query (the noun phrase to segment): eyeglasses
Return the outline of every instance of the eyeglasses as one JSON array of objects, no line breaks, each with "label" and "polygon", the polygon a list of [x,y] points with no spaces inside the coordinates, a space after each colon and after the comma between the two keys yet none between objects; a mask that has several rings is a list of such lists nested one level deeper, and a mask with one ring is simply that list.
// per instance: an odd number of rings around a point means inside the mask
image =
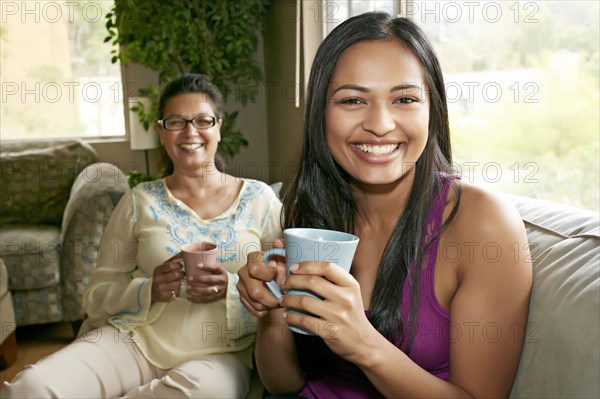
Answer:
[{"label": "eyeglasses", "polygon": [[216,118],[212,116],[201,115],[195,117],[192,119],[186,119],[179,116],[175,116],[164,119],[156,121],[165,129],[171,131],[177,131],[182,130],[186,128],[188,123],[191,123],[194,128],[199,129],[207,129],[215,126],[216,122]]}]

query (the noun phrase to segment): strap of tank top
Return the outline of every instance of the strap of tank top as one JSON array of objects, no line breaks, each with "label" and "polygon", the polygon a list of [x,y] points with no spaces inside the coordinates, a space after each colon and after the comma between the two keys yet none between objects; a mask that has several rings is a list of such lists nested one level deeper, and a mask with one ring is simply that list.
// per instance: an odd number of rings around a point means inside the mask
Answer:
[{"label": "strap of tank top", "polygon": [[440,236],[438,234],[442,226],[445,206],[449,190],[453,181],[459,177],[455,176],[442,174],[443,184],[439,193],[434,199],[427,218],[427,241],[433,239],[433,242],[430,242],[427,248],[428,269],[433,269],[436,259],[439,243]]}]

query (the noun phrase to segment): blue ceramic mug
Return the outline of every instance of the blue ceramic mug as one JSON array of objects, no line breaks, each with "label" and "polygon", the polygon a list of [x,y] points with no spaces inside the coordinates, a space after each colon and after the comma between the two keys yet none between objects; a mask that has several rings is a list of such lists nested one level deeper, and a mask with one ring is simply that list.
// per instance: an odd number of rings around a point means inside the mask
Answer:
[{"label": "blue ceramic mug", "polygon": [[[303,228],[290,228],[284,230],[285,248],[274,248],[264,253],[264,262],[268,263],[271,257],[275,255],[286,257],[286,275],[290,274],[290,265],[305,261],[329,262],[336,264],[349,272],[359,240],[358,236],[343,232],[323,229]],[[278,299],[283,295],[275,281],[266,282],[267,286]],[[322,299],[309,290],[289,290],[286,295],[307,295]],[[291,325],[290,330],[300,333],[312,335],[309,331]]]}]

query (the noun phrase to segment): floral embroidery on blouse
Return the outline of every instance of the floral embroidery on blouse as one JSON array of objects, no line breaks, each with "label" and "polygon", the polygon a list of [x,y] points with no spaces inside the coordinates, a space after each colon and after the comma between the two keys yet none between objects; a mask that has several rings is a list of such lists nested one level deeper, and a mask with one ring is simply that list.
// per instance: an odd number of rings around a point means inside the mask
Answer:
[{"label": "floral embroidery on blouse", "polygon": [[[209,221],[202,220],[194,213],[190,212],[188,208],[180,205],[178,201],[172,199],[168,194],[163,180],[148,182],[141,185],[144,191],[154,199],[150,208],[153,220],[158,221],[162,218],[167,219],[166,228],[170,242],[165,244],[167,252],[173,255],[177,254],[182,245],[202,239],[207,239],[219,245],[220,263],[236,262],[241,252],[236,246],[238,242],[238,232],[240,228],[247,228],[251,226],[253,219],[252,209],[249,205],[257,198],[260,198],[268,187],[256,181],[246,179],[234,213],[230,213],[230,208],[224,212],[225,216],[221,215]],[[248,249],[244,249],[244,254]]]}]

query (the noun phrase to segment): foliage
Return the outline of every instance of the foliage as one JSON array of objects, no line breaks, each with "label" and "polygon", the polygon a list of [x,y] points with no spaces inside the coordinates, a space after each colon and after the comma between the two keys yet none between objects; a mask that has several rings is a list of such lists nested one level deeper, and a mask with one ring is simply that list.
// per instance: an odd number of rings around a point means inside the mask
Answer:
[{"label": "foliage", "polygon": [[[466,2],[462,5],[463,15],[458,21],[448,18],[429,19],[428,23],[422,26],[435,47],[445,73],[491,70],[503,70],[535,66],[536,59],[559,49],[564,49],[591,54],[598,52],[598,38],[600,34],[600,15],[599,2],[576,2],[572,5],[560,1],[532,2],[508,2],[487,2],[502,9],[498,22],[484,17],[485,2],[472,3],[476,10],[471,19],[467,12]],[[423,16],[417,19],[419,23],[427,17]],[[452,2],[453,6],[459,5],[464,2]]]},{"label": "foliage", "polygon": [[[194,1],[180,0],[167,1],[157,0],[115,0],[114,7],[107,15],[106,27],[109,33],[105,40],[117,46],[113,51],[112,63],[120,61],[126,64],[132,62],[143,65],[158,73],[160,86],[185,72],[207,74],[221,90],[226,101],[230,93],[234,92],[243,106],[247,103],[251,90],[239,90],[254,85],[262,79],[260,67],[255,57],[262,19],[267,11],[269,0],[237,0]],[[221,131],[222,139],[219,152],[227,158],[234,156],[247,142],[240,131],[235,128],[236,112],[225,114]],[[154,105],[149,111],[140,107],[135,108],[145,128],[156,118],[157,89],[150,86],[139,90],[140,94],[150,98]]]},{"label": "foliage", "polygon": [[[598,64],[592,59],[583,59],[570,69],[551,56],[537,62],[539,77],[536,81],[541,89],[536,95],[536,102],[501,101],[494,106],[478,112],[479,123],[474,123],[468,113],[456,113],[452,122],[456,164],[481,183],[487,183],[493,189],[566,203],[598,211],[599,151],[598,133],[600,129],[598,114],[600,103],[597,91],[599,78],[588,64]],[[472,170],[468,171],[468,165],[476,165]],[[560,69],[555,68],[557,63],[561,65]]]},{"label": "foliage", "polygon": [[149,175],[145,173],[135,171],[127,174],[127,179],[128,183],[131,188],[135,187],[138,184],[147,181],[151,181],[157,179],[155,178],[164,177],[160,174],[156,176]]},{"label": "foliage", "polygon": [[151,84],[145,88],[140,88],[138,91],[140,95],[149,99],[151,104],[149,109],[145,109],[144,103],[138,102],[130,108],[131,110],[137,113],[144,129],[148,131],[153,121],[157,119],[158,97],[159,97],[158,88]]},{"label": "foliage", "polygon": [[[455,165],[464,175],[463,180],[486,185],[489,189],[562,202],[595,210],[600,210],[598,183],[600,179],[599,100],[599,71],[600,2],[511,2],[477,2],[471,19],[464,5],[462,17],[457,21],[449,16],[438,21],[431,20],[424,27],[440,59],[449,95],[455,98],[449,105]],[[487,83],[502,89],[494,100],[485,100],[483,88]],[[501,18],[493,19],[494,15],[481,12],[487,4],[502,9]],[[451,2],[456,6],[467,2]],[[494,98],[494,90],[488,92]]]},{"label": "foliage", "polygon": [[[106,15],[109,11],[111,2],[92,0],[84,0],[71,3],[73,8],[69,14],[68,34],[69,36],[69,49],[71,56],[72,67],[75,76],[113,76],[114,72],[114,66],[106,62],[106,53],[111,50],[110,44],[101,43],[106,33],[100,28],[102,23],[100,15]],[[93,9],[100,14],[97,21],[91,20],[88,16],[88,9]]]}]

